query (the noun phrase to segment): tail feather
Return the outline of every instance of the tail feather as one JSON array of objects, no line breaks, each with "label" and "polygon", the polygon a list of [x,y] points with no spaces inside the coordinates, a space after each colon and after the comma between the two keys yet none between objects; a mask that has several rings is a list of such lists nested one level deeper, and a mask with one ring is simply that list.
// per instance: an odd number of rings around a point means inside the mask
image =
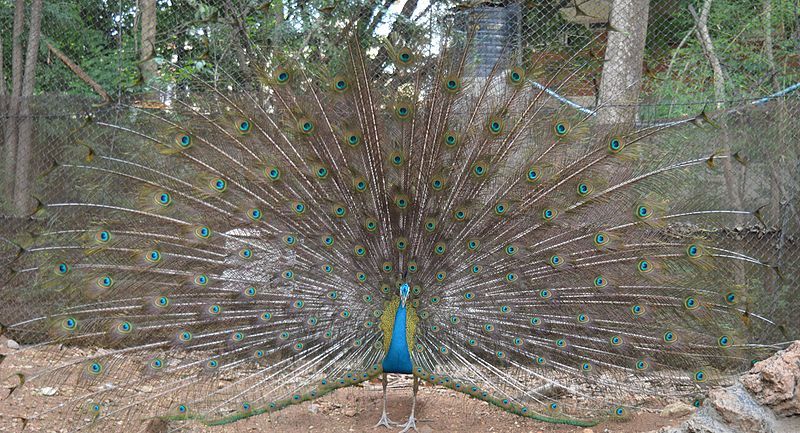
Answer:
[{"label": "tail feather", "polygon": [[[88,414],[91,426],[119,420],[130,423],[151,415],[216,425],[283,408],[378,376],[388,343],[384,322],[396,312],[400,282],[411,284],[408,339],[416,376],[487,401],[510,412],[547,421],[587,425],[607,417],[624,417],[640,404],[628,396],[658,388],[662,397],[694,396],[698,388],[726,381],[729,375],[775,347],[775,323],[753,311],[761,295],[754,278],[775,272],[770,264],[714,235],[714,230],[756,220],[757,215],[681,191],[685,187],[716,187],[712,161],[730,157],[708,152],[691,118],[659,126],[598,126],[594,115],[550,98],[548,91],[567,87],[589,63],[576,54],[551,71],[543,71],[546,50],[525,64],[502,59],[485,79],[473,76],[470,45],[474,36],[445,33],[437,60],[429,61],[398,41],[384,47],[393,63],[376,67],[354,35],[318,69],[285,59],[266,59],[272,70],[258,72],[263,89],[222,90],[193,76],[194,94],[173,100],[165,111],[122,105],[96,112],[81,130],[92,146],[53,168],[48,180],[71,179],[67,186],[48,184],[32,224],[40,226],[36,236],[10,235],[1,250],[15,272],[5,272],[9,312],[3,323],[10,335],[28,335],[50,360],[47,369],[19,377],[33,383],[72,388],[76,392],[42,414],[75,407]],[[686,143],[680,154],[664,145],[671,136]],[[390,78],[375,82],[376,69]],[[69,347],[60,354],[54,343]]]}]

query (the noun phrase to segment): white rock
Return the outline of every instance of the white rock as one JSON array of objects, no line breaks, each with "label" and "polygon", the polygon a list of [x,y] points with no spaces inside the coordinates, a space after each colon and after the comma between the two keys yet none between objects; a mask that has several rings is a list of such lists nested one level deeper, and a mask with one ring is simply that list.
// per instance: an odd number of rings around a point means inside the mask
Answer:
[{"label": "white rock", "polygon": [[8,348],[16,350],[20,348],[20,345],[14,340],[9,339],[8,341],[7,339],[7,346]]},{"label": "white rock", "polygon": [[38,389],[37,388],[37,392],[41,395],[46,396],[54,396],[58,393],[58,389],[53,387],[43,387]]}]

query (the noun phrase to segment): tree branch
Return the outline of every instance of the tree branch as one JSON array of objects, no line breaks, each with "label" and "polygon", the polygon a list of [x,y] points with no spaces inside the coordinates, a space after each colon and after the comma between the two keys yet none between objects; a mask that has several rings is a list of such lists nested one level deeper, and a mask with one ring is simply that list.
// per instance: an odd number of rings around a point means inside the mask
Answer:
[{"label": "tree branch", "polygon": [[715,97],[717,101],[717,108],[722,108],[725,98],[725,80],[723,71],[719,60],[715,53],[707,24],[711,6],[713,0],[704,0],[703,6],[699,18],[692,4],[687,7],[695,20],[696,26],[696,32],[703,48],[704,53],[711,64],[714,75]]},{"label": "tree branch", "polygon": [[110,102],[111,98],[101,85],[92,79],[81,67],[76,64],[63,53],[55,47],[49,42],[45,42],[48,49],[52,53],[79,78],[92,88],[102,98],[105,103]]}]

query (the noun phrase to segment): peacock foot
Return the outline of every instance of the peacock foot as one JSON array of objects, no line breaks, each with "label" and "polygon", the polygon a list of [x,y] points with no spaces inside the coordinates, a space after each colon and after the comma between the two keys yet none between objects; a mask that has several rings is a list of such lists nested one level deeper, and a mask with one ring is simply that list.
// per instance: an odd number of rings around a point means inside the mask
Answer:
[{"label": "peacock foot", "polygon": [[373,428],[378,428],[376,427],[384,426],[388,428],[390,428],[393,426],[399,426],[399,423],[393,421],[389,419],[387,414],[385,411],[382,415],[381,419],[379,421]]},{"label": "peacock foot", "polygon": [[412,415],[405,424],[404,424],[400,426],[404,428],[398,433],[405,433],[411,430],[417,431],[416,422],[416,418]]}]

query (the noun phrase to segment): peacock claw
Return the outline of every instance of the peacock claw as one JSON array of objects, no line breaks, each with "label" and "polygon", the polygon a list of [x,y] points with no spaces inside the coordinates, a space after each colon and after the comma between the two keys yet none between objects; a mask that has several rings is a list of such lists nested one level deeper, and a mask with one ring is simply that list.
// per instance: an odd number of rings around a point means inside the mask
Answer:
[{"label": "peacock claw", "polygon": [[387,414],[384,412],[379,422],[372,428],[376,428],[382,426],[386,426],[384,427],[390,428],[394,426],[399,426],[399,423],[393,421],[389,419]]},{"label": "peacock claw", "polygon": [[417,432],[416,422],[416,418],[412,416],[410,416],[406,424],[401,425],[401,427],[405,427],[398,433],[405,433],[412,429]]}]

